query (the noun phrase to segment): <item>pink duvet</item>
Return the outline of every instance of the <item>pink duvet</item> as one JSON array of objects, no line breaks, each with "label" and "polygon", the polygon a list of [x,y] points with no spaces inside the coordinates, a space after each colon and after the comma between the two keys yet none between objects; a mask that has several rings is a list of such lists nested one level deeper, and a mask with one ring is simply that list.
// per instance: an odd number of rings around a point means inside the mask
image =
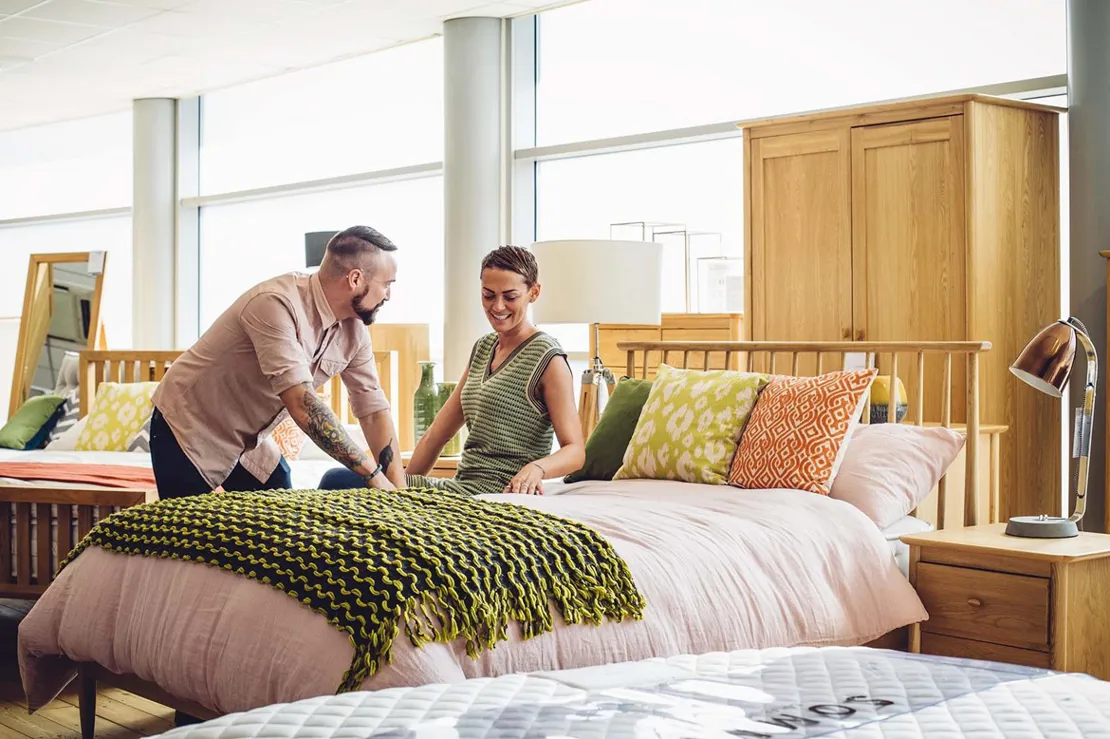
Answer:
[{"label": "pink duvet", "polygon": [[[401,637],[395,642],[392,662],[363,684],[367,689],[445,682],[516,672],[569,668],[679,654],[776,646],[865,643],[893,629],[925,619],[926,613],[875,524],[850,504],[809,493],[784,490],[753,490],[653,481],[623,481],[572,485],[561,495],[496,497],[584,522],[606,537],[628,564],[647,602],[644,620],[595,627],[558,625],[554,631],[524,642],[517,635],[473,661],[459,643],[437,644],[417,650]],[[173,695],[225,713],[335,692],[354,653],[347,637],[297,601],[262,584],[204,565],[121,555],[92,548],[67,567],[22,622],[19,632],[19,660],[30,709],[37,709],[52,700],[74,676],[74,661],[89,661],[154,682]]]}]

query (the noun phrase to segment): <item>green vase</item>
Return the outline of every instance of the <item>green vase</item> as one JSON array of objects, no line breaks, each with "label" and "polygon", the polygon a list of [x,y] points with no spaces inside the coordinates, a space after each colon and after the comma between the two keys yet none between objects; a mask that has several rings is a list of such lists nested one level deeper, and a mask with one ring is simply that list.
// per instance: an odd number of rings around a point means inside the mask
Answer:
[{"label": "green vase", "polygon": [[[461,454],[462,444],[461,429],[447,443],[441,452],[441,456],[458,456]],[[444,382],[439,384],[438,401],[437,412],[444,407],[458,384],[454,382]]]},{"label": "green vase", "polygon": [[431,424],[438,410],[438,392],[434,378],[435,363],[430,361],[419,362],[421,369],[421,376],[420,383],[414,394],[414,436],[417,443]]}]

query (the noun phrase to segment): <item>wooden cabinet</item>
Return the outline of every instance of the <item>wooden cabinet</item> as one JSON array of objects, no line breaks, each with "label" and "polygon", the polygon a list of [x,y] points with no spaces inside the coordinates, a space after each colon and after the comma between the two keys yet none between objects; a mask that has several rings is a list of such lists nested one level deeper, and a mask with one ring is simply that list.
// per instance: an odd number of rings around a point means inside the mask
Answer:
[{"label": "wooden cabinet", "polygon": [[1110,536],[1083,532],[1078,538],[1053,540],[1015,538],[1004,535],[1005,523],[904,536],[903,541],[910,545],[910,578],[930,618],[911,628],[910,651],[948,656],[990,660],[1074,672],[1085,672],[1105,680],[1110,678],[1110,651],[1103,622],[1106,609],[1110,606]]},{"label": "wooden cabinet", "polygon": [[[599,324],[600,354],[603,364],[619,378],[627,373],[627,354],[616,347],[620,342],[697,341],[740,341],[742,337],[742,314],[705,314],[681,313],[677,314],[663,314],[659,325],[626,324]],[[705,365],[704,352],[690,352],[688,359],[690,368],[702,369]],[[724,369],[724,358],[721,353],[710,353],[709,369]],[[668,357],[671,366],[682,366],[681,352]],[[597,338],[591,329],[589,348],[590,357],[594,356]],[[739,356],[734,356],[732,369],[739,369]],[[642,365],[636,365],[636,377],[641,375]],[[654,378],[654,368],[647,375]],[[642,359],[642,353],[636,357]]]},{"label": "wooden cabinet", "polygon": [[[1060,512],[1061,478],[1060,409],[1052,399],[1021,384],[1007,370],[1028,339],[1060,313],[1058,109],[983,96],[961,95],[745,123],[746,329],[751,340],[984,340],[993,343],[980,368],[981,421],[1010,427],[1001,452],[1001,516]],[[925,382],[925,418],[940,420],[941,383]],[[908,357],[899,359],[899,375],[912,398],[916,397],[918,362]],[[963,421],[967,401],[959,392],[953,396],[953,419]],[[945,371],[939,359],[926,361],[927,379]],[[965,387],[963,367],[953,367],[953,388]]]}]

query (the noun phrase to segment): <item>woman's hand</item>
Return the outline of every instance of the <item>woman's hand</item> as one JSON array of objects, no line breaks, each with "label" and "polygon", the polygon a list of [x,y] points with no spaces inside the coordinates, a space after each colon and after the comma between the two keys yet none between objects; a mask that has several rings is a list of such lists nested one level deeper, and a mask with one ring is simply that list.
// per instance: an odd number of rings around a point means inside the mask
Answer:
[{"label": "woman's hand", "polygon": [[506,486],[503,492],[508,493],[543,495],[544,470],[534,462],[526,465],[514,476]]}]

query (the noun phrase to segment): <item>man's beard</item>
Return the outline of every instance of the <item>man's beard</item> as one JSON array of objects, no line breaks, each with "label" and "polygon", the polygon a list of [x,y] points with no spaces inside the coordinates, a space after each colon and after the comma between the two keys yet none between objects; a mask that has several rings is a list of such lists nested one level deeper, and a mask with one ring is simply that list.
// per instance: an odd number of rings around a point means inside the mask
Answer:
[{"label": "man's beard", "polygon": [[369,291],[369,285],[367,288],[360,296],[353,298],[351,302],[352,308],[356,314],[364,324],[368,326],[374,323],[377,314],[380,308],[385,304],[386,300],[383,300],[371,309],[366,309],[362,302]]}]

